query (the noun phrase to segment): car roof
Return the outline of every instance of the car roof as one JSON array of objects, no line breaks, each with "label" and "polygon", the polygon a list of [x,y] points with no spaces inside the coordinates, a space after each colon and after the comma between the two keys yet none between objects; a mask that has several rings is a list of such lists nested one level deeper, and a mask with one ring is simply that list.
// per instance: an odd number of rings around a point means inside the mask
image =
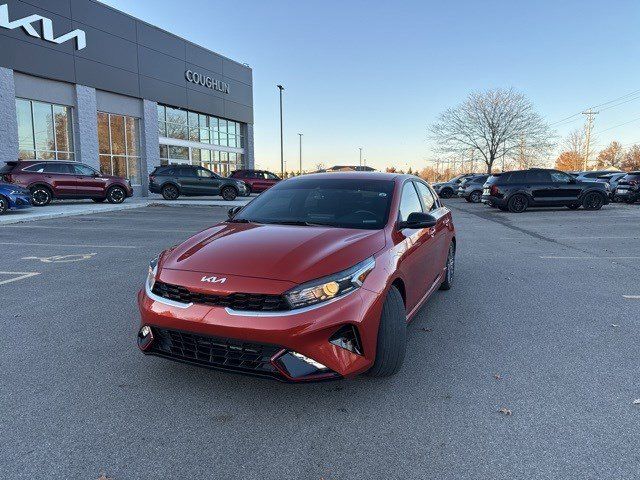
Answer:
[{"label": "car roof", "polygon": [[350,172],[338,172],[316,173],[309,174],[288,179],[287,182],[295,181],[302,178],[309,178],[311,175],[314,178],[327,179],[327,180],[339,178],[353,180],[385,180],[392,181],[407,178],[413,178],[417,180],[421,180],[420,178],[413,175],[392,173],[374,172],[354,171]]}]

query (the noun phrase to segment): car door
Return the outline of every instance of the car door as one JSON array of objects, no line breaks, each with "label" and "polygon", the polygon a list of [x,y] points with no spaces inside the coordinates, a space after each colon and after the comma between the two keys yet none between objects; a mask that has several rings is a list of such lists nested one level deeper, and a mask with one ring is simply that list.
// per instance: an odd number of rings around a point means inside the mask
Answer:
[{"label": "car door", "polygon": [[[399,270],[405,283],[407,312],[412,313],[425,297],[432,284],[435,269],[433,259],[428,258],[433,254],[436,244],[434,228],[416,229],[405,228],[394,231],[394,252],[397,258]],[[398,216],[398,222],[406,221],[411,213],[422,212],[422,204],[413,181],[409,180],[402,187]]]},{"label": "car door", "polygon": [[73,164],[71,166],[74,171],[76,182],[76,196],[89,197],[93,197],[97,198],[106,196],[106,186],[107,180],[100,176],[99,172],[88,166],[83,164]]},{"label": "car door", "polygon": [[553,188],[552,189],[552,199],[555,204],[570,204],[578,201],[582,191],[581,184],[580,182],[571,176],[563,172],[557,171],[551,171],[550,174],[552,181]]},{"label": "car door", "polygon": [[[424,183],[417,181],[415,182],[422,204],[423,212],[431,215],[436,218],[437,222],[435,227],[428,229],[430,234],[435,240],[432,250],[427,252],[428,259],[430,264],[429,268],[432,272],[427,280],[432,282],[436,281],[444,270],[449,248],[449,233],[451,226],[451,218],[450,211],[445,207],[439,203],[434,192]],[[426,248],[432,248],[428,244]]]},{"label": "car door", "polygon": [[201,167],[196,169],[196,173],[198,180],[197,190],[199,195],[219,195],[222,183],[222,179],[211,171]]},{"label": "car door", "polygon": [[176,180],[180,187],[182,193],[186,195],[197,195],[199,190],[199,179],[196,173],[196,169],[192,167],[183,166],[185,167],[179,166],[175,167],[176,175]]},{"label": "car door", "polygon": [[529,191],[536,205],[544,205],[553,203],[556,193],[549,172],[544,170],[531,170],[526,172],[525,180],[526,186],[525,188]]},{"label": "car door", "polygon": [[51,186],[53,193],[55,197],[73,197],[76,193],[76,182],[75,173],[70,165],[66,163],[50,162],[44,164],[42,173],[45,182]]}]

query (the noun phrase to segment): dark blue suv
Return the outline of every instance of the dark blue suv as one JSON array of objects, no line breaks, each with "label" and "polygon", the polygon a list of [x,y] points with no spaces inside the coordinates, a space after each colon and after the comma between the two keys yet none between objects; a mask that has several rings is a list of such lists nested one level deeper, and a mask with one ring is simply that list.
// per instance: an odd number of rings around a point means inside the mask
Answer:
[{"label": "dark blue suv", "polygon": [[31,206],[31,196],[30,191],[17,185],[1,182],[0,183],[0,215],[9,210],[27,208]]}]

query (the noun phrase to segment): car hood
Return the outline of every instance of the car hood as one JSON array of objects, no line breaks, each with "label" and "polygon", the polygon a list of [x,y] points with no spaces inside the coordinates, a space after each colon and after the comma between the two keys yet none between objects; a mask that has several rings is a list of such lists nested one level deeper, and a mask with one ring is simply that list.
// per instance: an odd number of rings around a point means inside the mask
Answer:
[{"label": "car hood", "polygon": [[301,283],[344,270],[366,259],[385,247],[384,230],[371,230],[275,225],[224,223],[199,233],[173,249],[162,258],[160,268],[205,273],[212,275],[223,274]]}]

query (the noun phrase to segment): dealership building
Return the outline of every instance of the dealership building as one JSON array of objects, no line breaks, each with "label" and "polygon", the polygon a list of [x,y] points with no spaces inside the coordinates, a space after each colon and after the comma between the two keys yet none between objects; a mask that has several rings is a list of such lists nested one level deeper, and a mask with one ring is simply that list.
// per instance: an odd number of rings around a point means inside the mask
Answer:
[{"label": "dealership building", "polygon": [[19,159],[70,160],[81,161],[105,173],[129,178],[137,194],[147,195],[148,174],[158,165],[185,163],[201,165],[224,176],[238,168],[252,168],[254,164],[252,71],[248,66],[222,56],[94,0],[0,0],[0,162]]}]

